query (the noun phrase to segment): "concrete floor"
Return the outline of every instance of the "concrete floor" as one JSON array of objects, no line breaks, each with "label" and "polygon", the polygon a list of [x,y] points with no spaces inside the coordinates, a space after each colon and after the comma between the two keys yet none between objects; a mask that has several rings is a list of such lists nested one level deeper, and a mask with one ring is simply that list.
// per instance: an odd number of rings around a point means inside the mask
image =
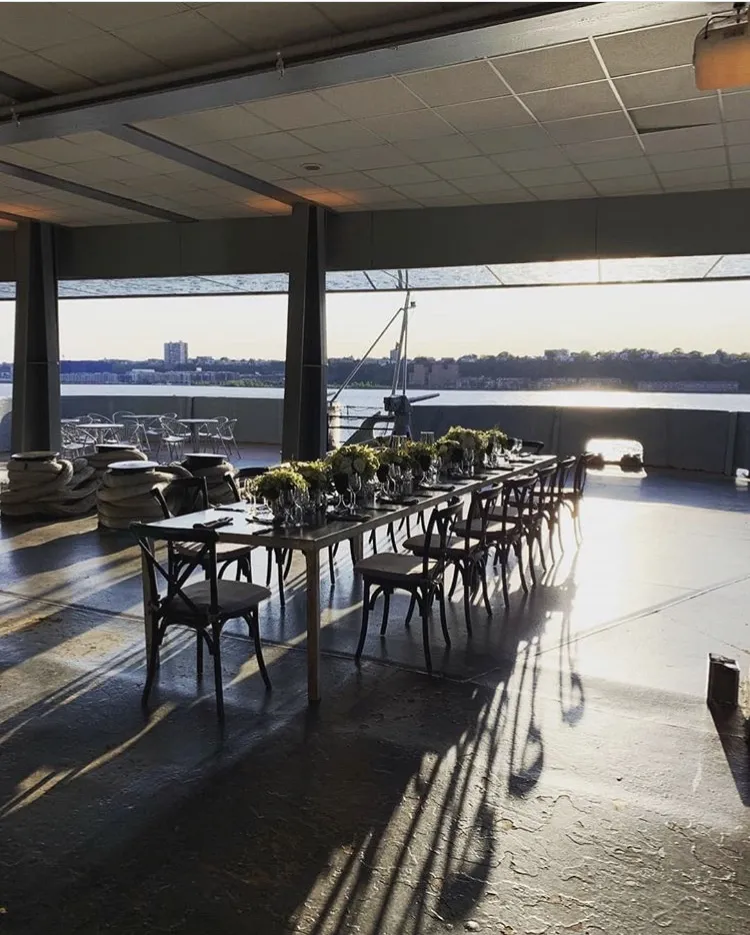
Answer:
[{"label": "concrete floor", "polygon": [[[162,933],[395,935],[470,930],[512,935],[655,933],[664,927],[680,935],[732,935],[750,930],[750,770],[741,717],[715,723],[705,704],[707,654],[718,651],[737,658],[746,676],[750,661],[750,492],[725,481],[680,477],[592,477],[583,512],[584,544],[577,550],[566,524],[564,554],[526,601],[514,574],[511,612],[505,614],[493,578],[493,618],[476,608],[473,640],[466,636],[459,599],[448,612],[454,647],[445,652],[436,626],[432,645],[438,677],[423,675],[419,628],[404,629],[405,600],[394,600],[386,639],[373,625],[360,673],[351,660],[359,625],[361,590],[342,549],[334,589],[324,576],[323,703],[314,711],[306,703],[302,568],[294,562],[284,613],[275,594],[262,610],[262,629],[274,692],[267,696],[239,626],[224,638],[227,728],[217,729],[211,677],[196,685],[192,643],[178,633],[169,641],[149,720],[138,705],[144,677],[139,562],[127,536],[99,533],[90,519],[35,528],[4,525],[0,547],[0,931],[72,935]],[[262,579],[266,560],[258,553],[254,572]]]}]

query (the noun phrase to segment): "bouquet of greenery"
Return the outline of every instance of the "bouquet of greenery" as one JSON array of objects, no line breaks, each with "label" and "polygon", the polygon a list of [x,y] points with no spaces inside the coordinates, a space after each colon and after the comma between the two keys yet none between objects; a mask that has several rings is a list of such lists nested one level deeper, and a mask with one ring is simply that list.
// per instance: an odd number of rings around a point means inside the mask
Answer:
[{"label": "bouquet of greenery", "polygon": [[445,436],[437,441],[437,452],[443,463],[444,464],[460,463],[463,458],[463,449],[461,444],[458,440]]},{"label": "bouquet of greenery", "polygon": [[508,435],[495,426],[484,433],[487,440],[487,451],[490,455],[494,451],[500,451],[506,449],[508,445]]},{"label": "bouquet of greenery", "polygon": [[293,462],[292,466],[304,479],[311,494],[318,494],[323,492],[329,487],[330,481],[330,468],[328,463],[323,460],[318,460],[307,462]]},{"label": "bouquet of greenery", "polygon": [[369,446],[361,444],[351,444],[343,446],[329,455],[327,461],[332,475],[344,476],[349,478],[357,474],[364,482],[374,478],[379,462],[375,451]]},{"label": "bouquet of greenery", "polygon": [[426,473],[430,468],[436,453],[436,446],[424,442],[410,441],[405,447],[405,451],[413,466],[419,473]]},{"label": "bouquet of greenery", "polygon": [[270,470],[258,477],[255,486],[255,491],[258,496],[270,501],[278,500],[282,494],[295,491],[304,492],[307,488],[307,484],[300,472],[290,465],[285,464]]}]

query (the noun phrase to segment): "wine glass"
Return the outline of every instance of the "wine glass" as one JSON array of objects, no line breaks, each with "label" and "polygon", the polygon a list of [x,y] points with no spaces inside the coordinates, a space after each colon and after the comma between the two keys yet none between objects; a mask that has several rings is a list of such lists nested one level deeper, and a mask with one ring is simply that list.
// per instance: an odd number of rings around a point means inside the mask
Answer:
[{"label": "wine glass", "polygon": [[433,445],[435,441],[435,436],[434,432],[424,432],[424,431],[420,433],[420,442],[426,444]]},{"label": "wine glass", "polygon": [[349,491],[351,495],[350,512],[353,514],[356,510],[356,504],[358,495],[362,488],[362,478],[358,473],[354,473],[350,478],[349,483]]}]

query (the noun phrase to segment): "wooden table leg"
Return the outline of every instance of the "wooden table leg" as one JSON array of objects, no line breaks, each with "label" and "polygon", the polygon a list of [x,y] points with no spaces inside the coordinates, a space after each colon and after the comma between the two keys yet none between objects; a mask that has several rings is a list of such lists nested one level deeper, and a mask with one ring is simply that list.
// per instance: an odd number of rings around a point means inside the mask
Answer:
[{"label": "wooden table leg", "polygon": [[363,559],[364,553],[364,536],[361,534],[354,536],[351,541],[352,543],[352,557],[354,565],[355,564]]},{"label": "wooden table leg", "polygon": [[307,626],[308,693],[309,703],[316,703],[320,701],[320,634],[321,618],[320,595],[320,551],[312,550],[305,553],[306,563],[306,578],[307,600],[306,614]]}]

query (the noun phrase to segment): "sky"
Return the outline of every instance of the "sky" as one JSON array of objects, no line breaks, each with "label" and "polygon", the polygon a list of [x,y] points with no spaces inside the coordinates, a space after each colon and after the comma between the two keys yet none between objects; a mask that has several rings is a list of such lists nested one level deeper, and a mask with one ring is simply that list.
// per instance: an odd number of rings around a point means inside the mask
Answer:
[{"label": "sky", "polygon": [[[409,356],[458,357],[465,354],[539,354],[548,348],[594,351],[638,346],[666,352],[676,347],[710,353],[720,348],[730,352],[750,351],[748,320],[750,281],[537,287],[425,291],[411,294],[417,304],[409,325]],[[239,296],[62,300],[60,304],[60,338],[62,359],[162,358],[164,341],[187,340],[190,356],[284,359],[286,332],[286,296]],[[402,302],[402,293],[333,293],[327,297],[328,348],[330,357],[361,356]],[[13,359],[13,302],[0,302],[0,360]],[[372,356],[385,356],[397,337],[394,326]]]}]

